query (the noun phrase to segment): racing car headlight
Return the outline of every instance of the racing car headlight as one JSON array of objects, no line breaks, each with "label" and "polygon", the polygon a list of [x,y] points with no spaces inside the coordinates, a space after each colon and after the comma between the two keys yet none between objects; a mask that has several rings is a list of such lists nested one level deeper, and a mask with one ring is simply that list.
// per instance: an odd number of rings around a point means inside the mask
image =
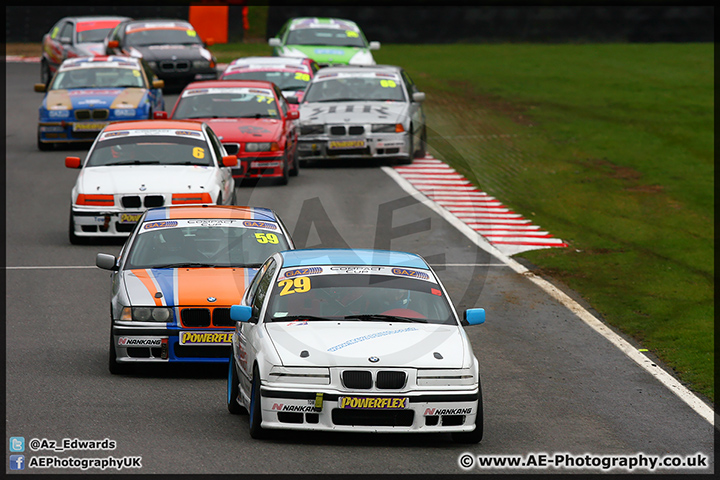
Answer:
[{"label": "racing car headlight", "polygon": [[324,125],[302,125],[300,129],[300,134],[303,135],[311,135],[322,134],[324,131]]},{"label": "racing car headlight", "polygon": [[475,385],[477,382],[471,368],[465,369],[421,369],[417,371],[417,382],[418,386],[454,386]]},{"label": "racing car headlight", "polygon": [[328,368],[301,367],[289,367],[273,366],[270,371],[268,378],[269,382],[307,384],[311,384],[326,385],[330,384],[330,376]]},{"label": "racing car headlight", "polygon": [[210,68],[210,61],[208,60],[194,60],[192,63],[193,68],[199,69]]},{"label": "racing car headlight", "polygon": [[395,124],[373,124],[370,130],[374,133],[401,133],[405,131],[404,126],[400,123]]},{"label": "racing car headlight", "polygon": [[121,316],[121,320],[130,321],[157,322],[166,322],[170,321],[172,314],[172,309],[168,307],[124,307]]},{"label": "racing car headlight", "polygon": [[259,152],[276,151],[280,150],[279,144],[276,142],[250,142],[245,144],[245,152]]}]

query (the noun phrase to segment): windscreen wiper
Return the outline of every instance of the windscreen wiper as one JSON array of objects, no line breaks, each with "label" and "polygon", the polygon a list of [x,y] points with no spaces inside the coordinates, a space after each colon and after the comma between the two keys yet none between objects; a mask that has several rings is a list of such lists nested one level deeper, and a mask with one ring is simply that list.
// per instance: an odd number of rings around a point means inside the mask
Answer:
[{"label": "windscreen wiper", "polygon": [[344,317],[345,320],[377,321],[394,321],[416,323],[427,323],[427,320],[418,318],[413,318],[400,316],[379,314],[359,314],[357,315],[349,315]]}]

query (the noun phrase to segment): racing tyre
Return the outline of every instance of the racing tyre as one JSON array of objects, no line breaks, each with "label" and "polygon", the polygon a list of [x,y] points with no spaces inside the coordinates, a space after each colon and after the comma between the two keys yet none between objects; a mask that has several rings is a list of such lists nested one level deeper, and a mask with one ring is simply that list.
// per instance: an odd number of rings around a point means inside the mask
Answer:
[{"label": "racing tyre", "polygon": [[53,149],[54,148],[54,144],[52,143],[42,142],[40,136],[40,132],[38,132],[37,137],[37,146],[40,151],[48,151]]},{"label": "racing tyre", "polygon": [[108,368],[111,374],[115,375],[124,374],[129,371],[129,366],[121,363],[117,362],[117,357],[113,335],[111,328],[110,336],[109,349],[108,364]]},{"label": "racing tyre", "polygon": [[46,89],[49,85],[51,78],[50,70],[46,60],[43,59],[41,62],[41,81],[46,87]]},{"label": "racing tyre", "polygon": [[422,158],[426,156],[427,150],[427,146],[426,141],[427,135],[426,130],[424,127],[422,131],[418,148],[414,153],[414,158]]},{"label": "racing tyre", "polygon": [[479,383],[477,411],[475,423],[475,431],[451,433],[452,439],[455,443],[470,444],[479,443],[483,437],[483,411],[482,390]]},{"label": "racing tyre", "polygon": [[293,156],[293,163],[292,167],[289,171],[289,176],[295,177],[298,176],[299,172],[299,162],[297,156]]},{"label": "racing tyre", "polygon": [[283,159],[282,175],[278,180],[278,184],[281,185],[287,185],[289,181],[289,168],[287,156],[286,155]]},{"label": "racing tyre", "polygon": [[266,437],[266,430],[262,428],[261,392],[260,391],[260,374],[256,365],[253,369],[253,375],[251,393],[251,397],[249,415],[249,432],[251,437],[255,439],[260,439]]},{"label": "racing tyre", "polygon": [[84,244],[85,243],[84,239],[80,237],[75,234],[75,226],[72,214],[72,209],[70,213],[68,230],[69,240],[71,244],[76,245]]},{"label": "racing tyre", "polygon": [[239,390],[238,386],[239,380],[232,352],[231,351],[230,357],[228,373],[227,396],[227,407],[229,412],[234,415],[247,413],[247,411],[238,401]]}]

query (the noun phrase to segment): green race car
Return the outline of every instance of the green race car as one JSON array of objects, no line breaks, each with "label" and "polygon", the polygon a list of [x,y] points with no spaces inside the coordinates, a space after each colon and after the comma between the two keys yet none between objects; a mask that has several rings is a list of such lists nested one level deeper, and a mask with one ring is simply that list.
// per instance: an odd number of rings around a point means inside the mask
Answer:
[{"label": "green race car", "polygon": [[288,20],[283,26],[275,37],[269,39],[268,44],[273,47],[273,55],[283,57],[307,57],[312,59],[322,66],[338,64],[353,65],[374,65],[375,61],[370,51],[380,49],[380,42],[368,42],[357,24],[349,20],[333,18],[302,17]]}]

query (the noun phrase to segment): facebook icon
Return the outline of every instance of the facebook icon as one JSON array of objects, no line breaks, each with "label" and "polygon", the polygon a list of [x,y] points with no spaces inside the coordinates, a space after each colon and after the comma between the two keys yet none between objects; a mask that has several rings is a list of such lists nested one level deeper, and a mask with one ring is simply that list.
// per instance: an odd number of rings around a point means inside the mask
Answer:
[{"label": "facebook icon", "polygon": [[10,455],[10,469],[13,470],[24,470],[25,466],[25,456],[23,455]]}]

